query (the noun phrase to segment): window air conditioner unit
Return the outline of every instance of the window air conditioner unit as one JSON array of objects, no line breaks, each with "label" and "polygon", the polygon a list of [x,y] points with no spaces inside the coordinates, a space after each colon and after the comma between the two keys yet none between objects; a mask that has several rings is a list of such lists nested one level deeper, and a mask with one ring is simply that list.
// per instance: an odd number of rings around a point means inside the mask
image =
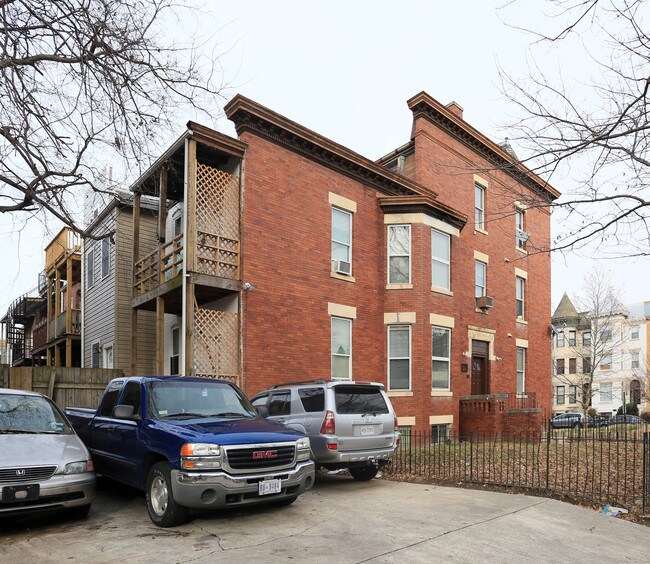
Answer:
[{"label": "window air conditioner unit", "polygon": [[333,268],[334,272],[345,275],[350,276],[351,274],[351,262],[339,260],[333,260]]},{"label": "window air conditioner unit", "polygon": [[484,296],[480,297],[476,297],[476,306],[481,309],[488,309],[493,307],[493,304],[494,298],[489,296]]},{"label": "window air conditioner unit", "polygon": [[524,231],[520,231],[517,236],[520,242],[525,243],[529,240],[530,236],[530,233]]}]

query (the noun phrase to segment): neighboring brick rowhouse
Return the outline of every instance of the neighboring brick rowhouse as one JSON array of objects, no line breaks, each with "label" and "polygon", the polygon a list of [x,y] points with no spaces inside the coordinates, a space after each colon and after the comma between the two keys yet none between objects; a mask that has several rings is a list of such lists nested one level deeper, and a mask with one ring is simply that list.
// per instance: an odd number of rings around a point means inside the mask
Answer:
[{"label": "neighboring brick rowhouse", "polygon": [[[384,382],[388,388],[388,325],[397,323],[411,326],[410,387],[389,393],[401,423],[426,432],[435,424],[451,424],[453,433],[462,428],[459,399],[472,393],[472,339],[489,343],[487,393],[514,393],[517,389],[517,348],[526,349],[525,390],[534,393],[540,408],[550,407],[550,261],[547,253],[523,252],[516,248],[515,210],[524,210],[529,251],[549,244],[550,224],[549,210],[525,204],[540,197],[554,199],[558,193],[536,177],[518,173],[521,183],[494,163],[510,157],[448,109],[423,93],[408,101],[414,113],[413,141],[396,152],[403,151],[413,177],[377,172],[378,164],[392,168],[391,156],[374,163],[240,96],[225,108],[247,146],[244,165],[242,237],[242,281],[252,284],[255,290],[243,293],[242,315],[243,385],[249,396],[275,383],[318,378],[331,379],[331,317],[338,314],[352,319],[352,379]],[[409,285],[387,287],[387,224],[411,225],[410,281]],[[352,214],[352,276],[332,275],[332,207],[342,206]],[[432,324],[451,329],[450,390],[432,390]],[[432,290],[432,226],[451,235],[450,291]],[[494,306],[485,312],[477,311],[475,297],[475,256],[488,262],[487,295],[494,298]],[[474,182],[485,186],[486,229],[474,229]],[[517,320],[515,301],[516,276],[525,277],[525,317]],[[530,429],[529,417],[520,425]]]}]

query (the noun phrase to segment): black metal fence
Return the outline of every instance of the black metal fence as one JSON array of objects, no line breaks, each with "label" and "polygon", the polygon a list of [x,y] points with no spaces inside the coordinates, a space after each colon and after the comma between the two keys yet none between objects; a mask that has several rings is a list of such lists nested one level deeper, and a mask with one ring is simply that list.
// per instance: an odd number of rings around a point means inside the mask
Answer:
[{"label": "black metal fence", "polygon": [[534,437],[526,436],[508,436],[475,434],[469,437],[445,436],[415,432],[403,434],[401,446],[392,462],[385,470],[387,477],[448,483],[481,484],[519,488],[544,494],[562,496],[581,502],[621,506],[638,515],[646,515],[650,510],[650,425],[634,425],[588,429],[548,429]]}]

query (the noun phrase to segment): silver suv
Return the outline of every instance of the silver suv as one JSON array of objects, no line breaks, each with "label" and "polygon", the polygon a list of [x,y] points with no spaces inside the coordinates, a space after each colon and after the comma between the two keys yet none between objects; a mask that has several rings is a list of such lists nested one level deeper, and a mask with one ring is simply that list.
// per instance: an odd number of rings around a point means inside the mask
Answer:
[{"label": "silver suv", "polygon": [[333,381],[314,380],[276,385],[252,397],[252,403],[263,416],[304,432],[310,437],[312,456],[318,467],[333,469],[347,468],[355,480],[365,481],[375,477],[379,468],[387,463],[399,445],[400,434],[397,430],[397,419],[393,408],[384,390],[384,384],[367,382]]}]

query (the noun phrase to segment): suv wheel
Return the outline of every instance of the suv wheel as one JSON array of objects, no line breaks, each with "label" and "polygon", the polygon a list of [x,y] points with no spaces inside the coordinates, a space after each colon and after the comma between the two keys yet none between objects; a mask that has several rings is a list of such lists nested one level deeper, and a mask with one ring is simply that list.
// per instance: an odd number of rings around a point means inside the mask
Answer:
[{"label": "suv wheel", "polygon": [[362,481],[368,481],[374,478],[377,474],[378,470],[377,466],[370,464],[371,465],[353,467],[349,468],[349,472],[355,480]]}]

